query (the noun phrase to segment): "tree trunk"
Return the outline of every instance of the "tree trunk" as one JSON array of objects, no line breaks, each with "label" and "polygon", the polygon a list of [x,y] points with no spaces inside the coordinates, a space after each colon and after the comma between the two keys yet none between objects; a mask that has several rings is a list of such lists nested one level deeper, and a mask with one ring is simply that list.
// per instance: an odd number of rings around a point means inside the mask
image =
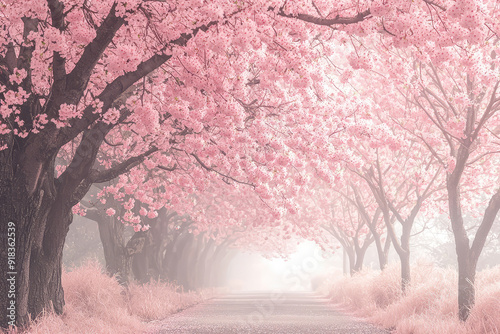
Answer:
[{"label": "tree trunk", "polygon": [[189,290],[193,290],[197,288],[194,285],[194,275],[196,262],[200,247],[203,239],[203,235],[201,234],[197,236],[193,236],[192,241],[186,246],[185,251],[181,264],[179,272],[181,273],[183,284],[184,287]]},{"label": "tree trunk", "polygon": [[134,254],[132,261],[132,271],[135,279],[141,283],[144,284],[149,282],[151,278],[149,273],[150,265],[150,258],[149,249],[145,248],[141,253]]},{"label": "tree trunk", "polygon": [[53,309],[58,314],[63,313],[64,301],[64,294],[61,282],[62,268],[62,258],[65,240],[71,223],[73,218],[72,207],[68,200],[62,198],[60,194],[52,206],[48,216],[48,220],[51,224],[47,224],[41,245],[35,244],[32,250],[30,268],[30,291],[29,312],[36,317],[45,310]]},{"label": "tree trunk", "polygon": [[459,320],[466,321],[475,302],[475,289],[474,285],[475,277],[475,264],[471,263],[470,256],[470,242],[464,224],[461,208],[460,190],[459,181],[461,175],[456,167],[454,171],[447,179],[447,186],[450,217],[453,232],[455,240],[459,274],[458,283],[458,298]]},{"label": "tree trunk", "polygon": [[[135,279],[144,284],[150,282],[151,278],[151,271],[152,265],[154,261],[154,251],[152,242],[153,238],[152,234],[150,230],[146,231],[138,232],[133,236],[138,235],[140,239],[144,241],[140,249],[134,249],[132,260],[132,270],[134,274]],[[127,246],[130,247],[130,241]]]},{"label": "tree trunk", "polygon": [[364,259],[366,252],[366,248],[362,247],[358,247],[356,250],[356,257],[353,269],[354,273],[359,272],[363,269],[363,265]]},{"label": "tree trunk", "polygon": [[410,251],[406,251],[402,254],[400,254],[401,270],[401,283],[402,293],[405,294],[411,282],[410,260]]},{"label": "tree trunk", "polygon": [[143,252],[145,248],[150,244],[150,239],[146,232],[136,232],[126,244],[124,244],[124,224],[116,220],[113,216],[109,217],[98,210],[89,210],[87,214],[88,218],[93,220],[98,223],[100,237],[103,248],[107,273],[111,276],[115,276],[117,280],[121,285],[126,286],[129,284],[132,271],[132,265],[134,256]]},{"label": "tree trunk", "polygon": [[[57,313],[62,313],[64,304],[64,295],[61,283],[62,259],[62,250],[72,217],[71,208],[68,197],[64,198],[63,193],[56,197],[56,189],[44,166],[40,164],[37,173],[35,184],[30,189],[27,174],[18,169],[16,174],[12,165],[4,164],[6,152],[3,152],[0,174],[0,230],[2,241],[1,251],[2,257],[6,261],[1,261],[0,268],[3,274],[0,284],[0,290],[10,293],[2,293],[0,297],[0,307],[5,310],[11,308],[7,314],[1,317],[0,326],[5,327],[11,325],[24,326],[30,318],[34,319],[45,310],[53,309]],[[10,265],[7,261],[8,257],[13,261]],[[13,237],[7,240],[6,236]]]},{"label": "tree trunk", "polygon": [[220,261],[221,263],[223,258],[226,254],[228,248],[226,243],[222,243],[222,244],[216,246],[216,248],[211,257],[209,261],[209,265],[208,282],[209,286],[213,287],[217,286],[218,282],[218,278],[217,275],[221,273],[219,271]]},{"label": "tree trunk", "polygon": [[388,256],[390,248],[391,243],[391,239],[388,235],[385,241],[384,245],[382,245],[382,243],[381,236],[377,233],[374,234],[372,230],[376,246],[379,263],[380,270],[382,271],[387,267],[388,261]]},{"label": "tree trunk", "polygon": [[151,244],[151,239],[149,233],[146,231],[135,232],[134,234],[127,243],[126,247],[125,245],[124,265],[121,270],[122,270],[124,285],[128,285],[130,279],[130,275],[132,271],[132,267],[133,259],[135,255],[140,254]]},{"label": "tree trunk", "polygon": [[207,265],[209,255],[213,250],[215,243],[214,239],[210,239],[206,244],[199,256],[197,262],[196,269],[195,284],[197,288],[203,287],[207,287],[208,281],[206,277]]},{"label": "tree trunk", "polygon": [[97,214],[88,218],[95,220],[98,225],[100,238],[103,248],[106,270],[109,276],[115,276],[118,281],[121,285],[126,285],[129,279],[128,276],[129,271],[128,266],[128,261],[126,257],[125,245],[123,237],[124,229],[124,224],[116,220],[114,216],[109,217]]},{"label": "tree trunk", "polygon": [[175,248],[175,254],[171,263],[170,268],[171,266],[172,279],[176,281],[178,285],[186,286],[185,270],[185,266],[187,259],[187,255],[192,245],[194,238],[193,234],[187,233],[185,237],[182,238],[179,243]]},{"label": "tree trunk", "polygon": [[[2,273],[0,281],[0,309],[9,311],[2,315],[0,324],[3,329],[11,325],[25,325],[29,319],[29,310],[28,306],[29,294],[29,282],[32,246],[35,239],[35,233],[45,225],[44,218],[38,203],[42,196],[26,197],[24,201],[11,195],[19,194],[16,186],[8,187],[0,187],[0,221],[0,239],[2,243],[0,247],[1,256],[0,269]],[[49,298],[45,298],[39,302],[45,303]]]},{"label": "tree trunk", "polygon": [[349,248],[344,248],[348,257],[349,265],[349,272],[350,276],[353,276],[355,273],[355,253],[353,249]]},{"label": "tree trunk", "polygon": [[[419,205],[417,209],[416,205],[413,210],[411,215],[405,220],[400,220],[402,226],[401,241],[399,245],[396,240],[393,241],[396,251],[400,259],[401,275],[401,289],[403,294],[405,294],[411,282],[410,255],[410,244],[411,232],[413,225],[414,221],[418,211]],[[392,228],[390,229],[391,235],[395,239],[394,235]]]},{"label": "tree trunk", "polygon": [[384,247],[382,252],[380,253],[379,251],[379,261],[380,269],[383,270],[387,267],[388,263],[389,252],[391,248],[391,245],[392,241],[390,237],[387,237],[385,241]]},{"label": "tree trunk", "polygon": [[459,316],[459,320],[466,321],[469,315],[471,310],[475,303],[475,288],[474,286],[476,270],[475,268],[475,264],[471,264],[470,261],[465,261],[461,257],[458,264],[459,275],[458,280],[458,294]]}]

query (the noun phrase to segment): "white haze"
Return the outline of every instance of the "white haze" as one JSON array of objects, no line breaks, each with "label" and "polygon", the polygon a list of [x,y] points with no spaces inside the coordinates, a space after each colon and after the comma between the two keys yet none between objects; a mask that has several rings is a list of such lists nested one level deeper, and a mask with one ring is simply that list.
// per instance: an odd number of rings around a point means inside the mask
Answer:
[{"label": "white haze", "polygon": [[314,242],[303,241],[297,248],[296,252],[289,255],[287,259],[277,258],[271,259],[267,259],[256,253],[238,253],[230,263],[227,272],[227,284],[230,289],[245,291],[279,290],[280,291],[311,291],[314,280],[334,271],[338,272],[342,270],[341,265],[341,256],[337,256],[325,258],[319,247]]}]

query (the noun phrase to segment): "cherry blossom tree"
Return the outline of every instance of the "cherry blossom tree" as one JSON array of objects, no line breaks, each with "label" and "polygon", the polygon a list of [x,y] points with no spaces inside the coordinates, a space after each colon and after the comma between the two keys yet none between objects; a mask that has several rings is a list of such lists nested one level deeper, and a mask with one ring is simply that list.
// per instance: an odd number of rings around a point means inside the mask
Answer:
[{"label": "cherry blossom tree", "polygon": [[[415,220],[432,196],[441,186],[436,180],[440,173],[440,168],[432,165],[434,158],[418,155],[418,150],[410,145],[397,152],[388,152],[382,153],[382,148],[377,149],[373,158],[374,163],[365,166],[363,178],[369,187],[381,211],[389,236],[401,262],[401,285],[404,293],[411,280],[410,269],[410,240]],[[394,217],[401,225],[401,235],[398,239],[393,222]]]},{"label": "cherry blossom tree", "polygon": [[[475,300],[474,281],[477,263],[500,206],[500,194],[497,185],[496,167],[498,163],[496,137],[497,139],[497,114],[500,105],[497,95],[498,82],[494,75],[486,79],[484,73],[475,69],[477,62],[473,61],[473,66],[465,65],[457,59],[449,60],[457,72],[441,71],[432,63],[419,63],[428,82],[419,84],[420,93],[405,96],[412,102],[411,111],[419,114],[420,118],[435,125],[434,137],[440,144],[432,143],[432,137],[416,132],[416,136],[422,141],[435,159],[439,161],[446,171],[446,187],[450,218],[455,239],[459,270],[459,296],[460,318],[465,321]],[[464,215],[472,211],[480,212],[481,221],[472,240],[465,228]],[[494,61],[490,54],[478,60],[479,64],[491,64],[486,72],[495,68]],[[486,205],[482,205],[485,196],[489,196],[490,200]],[[460,99],[464,98],[463,105]]]},{"label": "cherry blossom tree", "polygon": [[[378,102],[395,124],[413,137],[415,141],[427,149],[429,158],[437,162],[443,172],[448,210],[455,240],[459,274],[458,291],[459,318],[466,321],[475,300],[474,283],[477,263],[500,206],[497,166],[498,109],[500,105],[498,97],[498,13],[496,3],[487,1],[455,1],[457,2],[429,3],[428,14],[419,18],[420,28],[403,25],[398,21],[396,12],[386,11],[383,32],[391,36],[385,39],[368,39],[355,43],[356,48],[362,48],[365,58],[355,58],[369,63],[371,67],[365,73],[368,81],[383,86],[384,90],[377,90]],[[480,217],[477,229],[467,230],[464,221],[466,215]]]},{"label": "cherry blossom tree", "polygon": [[345,193],[336,198],[332,198],[333,202],[330,203],[331,219],[323,224],[323,228],[334,236],[342,246],[348,257],[349,261],[349,272],[351,276],[363,269],[363,265],[364,257],[369,246],[374,242],[374,238],[368,227],[367,222],[361,215],[356,206],[351,194]]},{"label": "cherry blossom tree", "polygon": [[[386,223],[383,219],[382,213],[378,205],[374,205],[370,190],[363,187],[364,183],[356,184],[352,183],[351,185],[354,195],[354,199],[351,199],[356,207],[361,217],[370,231],[376,246],[380,270],[383,270],[387,267],[389,252],[391,248],[392,238],[387,235]],[[394,224],[394,215],[389,220],[389,224]]]},{"label": "cherry blossom tree", "polygon": [[[329,182],[337,176],[336,161],[349,160],[350,151],[335,136],[351,114],[371,105],[372,97],[361,103],[365,96],[341,93],[329,79],[341,66],[340,79],[348,84],[355,70],[362,70],[380,94],[391,107],[385,111],[423,143],[448,174],[447,185],[450,212],[459,261],[459,300],[461,320],[466,318],[474,299],[473,282],[476,262],[500,205],[500,196],[495,191],[471,247],[463,224],[461,196],[473,169],[485,172],[495,149],[497,97],[497,41],[499,22],[494,0],[426,1],[292,1],[125,1],[27,0],[1,2],[0,45],[0,234],[6,237],[8,221],[16,225],[17,323],[22,324],[50,308],[61,314],[65,302],[60,282],[62,248],[74,207],[93,185],[119,178],[116,186],[108,188],[118,196],[131,195],[147,205],[146,215],[161,209],[160,203],[183,201],[183,195],[205,187],[204,177],[217,177],[230,184],[247,185],[273,210],[275,218],[284,216],[285,209],[296,211],[291,195],[308,180],[304,172],[311,172]],[[353,140],[366,135],[363,124],[370,114],[352,121]],[[426,135],[408,125],[408,120],[419,120],[436,130]],[[142,229],[139,214],[122,215],[138,229]],[[450,73],[438,67],[445,64],[460,70]],[[175,169],[181,170],[169,179],[163,176]],[[0,305],[7,307],[9,300],[2,294]],[[0,268],[5,273],[11,271],[4,260]],[[8,289],[5,278],[0,283],[2,292]],[[341,45],[350,45],[349,52],[338,50]],[[2,259],[8,256],[2,248]]]},{"label": "cherry blossom tree", "polygon": [[[313,65],[300,67],[302,56],[315,54],[309,44],[311,37],[331,31],[331,26],[361,22],[371,13],[368,8],[321,3],[316,9],[307,2],[290,4],[280,1],[223,1],[206,3],[202,1],[95,2],[50,0],[45,1],[2,2],[0,69],[1,117],[0,121],[1,199],[2,235],[6,235],[7,221],[16,224],[17,323],[22,324],[49,308],[61,313],[64,301],[60,280],[61,253],[71,217],[71,209],[85,194],[93,183],[102,183],[127,172],[153,154],[159,154],[170,145],[170,134],[178,129],[182,132],[219,131],[216,152],[229,148],[228,142],[247,144],[237,130],[245,127],[245,122],[262,123],[267,112],[281,114],[284,107],[304,112],[311,93],[287,95],[285,88],[307,92],[321,76],[311,70]],[[95,168],[96,158],[108,135],[115,130],[128,133],[123,150],[130,153],[102,168]],[[64,145],[75,144],[75,152],[59,176],[55,169],[56,158]],[[201,141],[184,142],[186,150],[197,162],[211,170],[220,165],[202,160],[193,150]],[[256,126],[253,136],[246,132],[246,140],[257,137],[260,141],[272,142],[272,136]],[[305,96],[303,108],[287,105],[289,96]],[[0,305],[6,308],[8,301],[3,294]],[[9,272],[3,263],[2,272]],[[2,291],[6,283],[2,280]]]}]

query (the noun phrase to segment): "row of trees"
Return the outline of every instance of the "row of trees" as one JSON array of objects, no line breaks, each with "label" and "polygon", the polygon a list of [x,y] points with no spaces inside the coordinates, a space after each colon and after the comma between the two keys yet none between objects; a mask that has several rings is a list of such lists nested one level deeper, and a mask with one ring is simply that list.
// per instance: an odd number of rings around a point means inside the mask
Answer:
[{"label": "row of trees", "polygon": [[[183,233],[171,231],[178,217],[188,217],[196,223],[189,235],[203,235],[184,256],[197,259],[215,251],[209,240],[221,240],[245,227],[259,228],[264,232],[247,234],[242,245],[259,245],[269,252],[284,251],[284,245],[269,246],[265,231],[276,230],[275,236],[287,241],[294,234],[315,240],[326,239],[320,233],[332,233],[350,250],[354,271],[360,267],[363,252],[373,239],[384,268],[391,243],[401,259],[403,290],[409,282],[410,238],[417,214],[448,211],[455,237],[459,268],[459,317],[465,321],[474,300],[474,277],[478,259],[500,206],[496,174],[498,126],[498,15],[494,0],[431,1],[306,1],[103,1],[92,3],[73,0],[26,0],[6,3],[0,15],[0,234],[6,238],[10,221],[16,225],[16,324],[23,324],[50,308],[61,314],[65,297],[60,283],[62,251],[73,213],[86,209],[100,224],[110,273],[116,271],[125,282],[133,264],[133,254],[142,254],[143,279],[167,272]],[[480,223],[471,241],[462,218],[466,210],[478,212]],[[125,244],[119,222],[133,226],[137,233]],[[94,199],[85,197],[93,185],[101,189]],[[1,295],[0,306],[5,309],[11,303],[7,295]],[[10,272],[7,261],[1,261],[0,271]],[[8,291],[7,280],[2,279],[0,291]],[[7,248],[1,248],[1,258],[8,259]],[[400,236],[394,226],[396,221],[402,226]]]},{"label": "row of trees", "polygon": [[[308,35],[297,37],[305,32],[306,22],[326,26],[360,21],[370,13],[353,10],[339,10],[340,17],[332,19],[297,14],[301,11],[311,12],[306,4],[256,2],[155,1],[141,2],[103,1],[96,3],[76,1],[34,1],[6,2],[1,14],[1,69],[0,198],[1,236],[6,238],[9,220],[16,224],[16,324],[23,324],[50,308],[61,314],[65,297],[61,285],[61,258],[64,242],[72,216],[72,208],[82,200],[92,185],[104,183],[130,172],[129,181],[136,185],[146,179],[143,173],[159,175],[146,186],[164,200],[181,201],[183,192],[195,187],[203,188],[203,176],[220,176],[228,182],[248,183],[256,187],[268,178],[283,184],[289,173],[269,173],[267,164],[259,165],[252,160],[254,154],[262,154],[269,145],[277,148],[284,143],[270,134],[283,129],[283,119],[299,117],[305,110],[291,104],[287,96],[314,81],[307,68],[299,69],[301,60],[295,52],[297,46],[310,55]],[[6,310],[10,302],[5,293],[0,298],[0,306]],[[141,229],[138,218],[128,214],[125,218]],[[180,171],[175,177],[161,176],[174,169]],[[1,272],[10,272],[6,261],[1,261]],[[6,278],[0,282],[1,291],[8,291]],[[2,247],[1,259],[7,259],[7,249]],[[9,319],[2,317],[1,325],[5,327]],[[127,182],[122,182],[119,187],[128,189]],[[160,208],[151,202],[152,212]],[[59,157],[65,163],[58,167]],[[132,169],[143,162],[143,168]],[[131,190],[135,197],[143,197]]]},{"label": "row of trees", "polygon": [[[390,28],[389,19],[383,30],[393,41],[371,35],[351,41],[345,45],[345,52],[353,54],[347,80],[352,87],[345,90],[365,97],[364,111],[357,115],[363,119],[355,141],[348,136],[342,144],[344,148],[363,161],[359,166],[347,162],[344,178],[332,190],[319,188],[318,195],[329,200],[319,205],[323,208],[322,216],[332,218],[323,227],[342,243],[350,257],[352,271],[358,270],[367,246],[371,241],[376,243],[382,269],[385,265],[386,249],[381,245],[380,234],[384,228],[387,235],[386,247],[390,241],[401,261],[402,286],[403,292],[410,281],[410,239],[417,216],[437,217],[444,213],[448,213],[455,241],[458,264],[458,299],[460,319],[466,320],[475,300],[474,282],[478,261],[500,208],[500,196],[498,184],[498,113],[500,106],[498,60],[498,37],[494,30],[488,30],[489,22],[498,15],[491,3],[480,8],[471,4],[475,17],[489,13],[476,23],[465,22],[463,5],[457,2],[452,8],[460,7],[461,13],[452,15],[446,8],[435,3],[429,9],[440,23],[433,20],[425,21],[426,40],[419,40],[402,50],[397,47],[396,39],[401,32]],[[470,37],[478,30],[483,38],[475,41]],[[407,38],[412,39],[418,34],[416,29]],[[392,8],[387,12],[395,14]]]}]

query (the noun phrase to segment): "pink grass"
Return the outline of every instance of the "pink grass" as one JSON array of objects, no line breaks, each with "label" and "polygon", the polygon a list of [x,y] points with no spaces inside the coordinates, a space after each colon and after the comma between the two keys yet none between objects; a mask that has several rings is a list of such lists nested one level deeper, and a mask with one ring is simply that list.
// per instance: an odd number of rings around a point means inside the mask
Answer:
[{"label": "pink grass", "polygon": [[60,316],[50,313],[41,317],[32,323],[29,328],[17,332],[25,334],[117,334],[132,334],[143,333],[151,327],[146,321],[163,319],[171,314],[195,304],[209,297],[211,292],[207,290],[203,293],[184,293],[175,285],[163,283],[152,283],[142,286],[131,284],[128,293],[120,286],[116,280],[104,274],[100,265],[95,262],[89,262],[73,271],[63,273],[62,282],[64,288],[66,304],[64,313]]},{"label": "pink grass", "polygon": [[169,283],[152,282],[141,286],[134,284],[129,287],[129,294],[128,309],[130,313],[146,321],[162,319],[173,313],[177,312],[200,302],[205,299],[210,295],[210,291],[198,292],[182,292],[179,287]]},{"label": "pink grass", "polygon": [[393,329],[395,334],[500,334],[500,266],[478,273],[476,282],[477,292],[476,303],[467,322],[463,323],[458,320],[457,291],[457,275],[455,270],[438,268],[430,264],[421,262],[412,267],[412,282],[405,295],[400,293],[400,272],[397,265],[391,266],[382,272],[376,271],[364,271],[352,277],[341,277],[325,283],[321,288],[320,292],[327,292],[331,300],[356,315],[361,316],[380,326]]}]

